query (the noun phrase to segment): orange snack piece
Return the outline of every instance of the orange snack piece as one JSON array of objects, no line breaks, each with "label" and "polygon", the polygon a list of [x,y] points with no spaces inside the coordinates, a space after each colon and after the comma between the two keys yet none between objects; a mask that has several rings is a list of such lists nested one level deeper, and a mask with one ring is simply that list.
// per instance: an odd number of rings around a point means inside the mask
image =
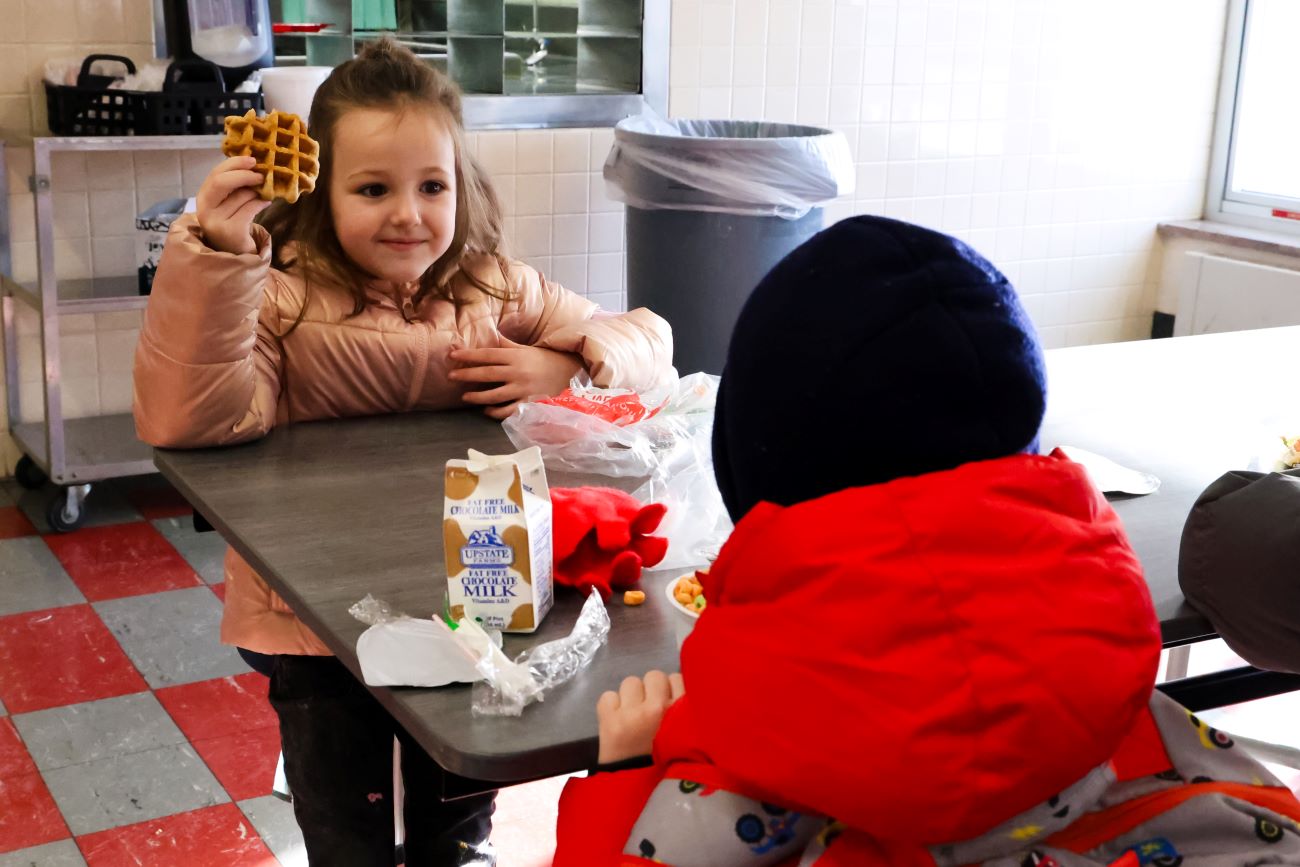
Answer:
[{"label": "orange snack piece", "polygon": [[644,591],[634,590],[629,590],[624,593],[623,598],[624,604],[628,606],[638,606],[644,603],[646,597]]}]

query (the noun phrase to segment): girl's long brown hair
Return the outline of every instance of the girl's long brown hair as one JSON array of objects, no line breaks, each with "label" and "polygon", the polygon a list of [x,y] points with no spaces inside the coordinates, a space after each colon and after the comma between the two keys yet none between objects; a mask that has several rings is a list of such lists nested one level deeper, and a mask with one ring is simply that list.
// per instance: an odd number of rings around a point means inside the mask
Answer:
[{"label": "girl's long brown hair", "polygon": [[310,300],[312,279],[341,284],[352,294],[355,316],[366,307],[365,285],[375,279],[346,256],[335,231],[329,196],[333,144],[339,119],[350,110],[361,108],[403,110],[431,109],[442,113],[454,146],[456,211],[453,236],[449,248],[419,279],[420,286],[412,301],[416,309],[430,295],[456,301],[450,283],[459,272],[480,290],[501,299],[509,296],[507,280],[502,287],[492,287],[460,264],[468,254],[484,254],[494,259],[504,275],[507,267],[502,254],[502,212],[496,193],[466,148],[459,88],[445,75],[421,61],[408,49],[386,37],[365,45],[357,57],[338,66],[318,88],[311,109],[307,128],[320,145],[320,166],[315,191],[292,204],[279,199],[259,216],[258,222],[269,230],[272,241],[272,265],[277,268],[297,267],[306,279],[307,293],[297,318],[284,337],[303,320]]}]

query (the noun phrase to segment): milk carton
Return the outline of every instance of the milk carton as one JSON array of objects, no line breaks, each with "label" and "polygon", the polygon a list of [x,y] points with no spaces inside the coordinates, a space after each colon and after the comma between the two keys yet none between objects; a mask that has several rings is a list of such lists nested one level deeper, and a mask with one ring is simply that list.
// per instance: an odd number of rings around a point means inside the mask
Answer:
[{"label": "milk carton", "polygon": [[468,617],[486,628],[525,633],[534,632],[553,603],[551,503],[540,448],[533,447],[511,455],[489,456],[470,449],[467,460],[448,460],[445,471],[444,548],[452,618]]}]

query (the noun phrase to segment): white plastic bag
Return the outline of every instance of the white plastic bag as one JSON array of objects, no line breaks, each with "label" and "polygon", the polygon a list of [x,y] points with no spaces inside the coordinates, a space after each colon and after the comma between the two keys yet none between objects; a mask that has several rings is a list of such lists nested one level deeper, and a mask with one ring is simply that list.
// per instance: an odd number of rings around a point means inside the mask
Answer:
[{"label": "white plastic bag", "polygon": [[629,398],[652,414],[631,423],[622,423],[545,400],[525,402],[502,425],[516,448],[540,447],[546,468],[621,477],[643,477],[678,466],[686,466],[696,458],[695,440],[710,436],[718,376],[696,372],[667,387],[637,394],[625,390],[570,387],[573,396],[604,404],[611,398]]},{"label": "white plastic bag", "polygon": [[[622,423],[564,406],[539,402],[524,403],[503,425],[516,448],[539,446],[548,469],[645,479],[632,495],[643,503],[661,502],[669,508],[656,534],[669,539],[668,553],[656,569],[673,569],[703,566],[711,561],[733,528],[713,476],[711,437],[718,376],[695,372],[668,387],[636,395],[624,390],[573,387],[574,394],[597,404],[620,400],[626,412],[611,410],[604,415],[621,418]],[[656,413],[635,422],[639,406]]]},{"label": "white plastic bag", "polygon": [[668,538],[669,544],[665,557],[653,568],[678,570],[702,567],[712,563],[733,528],[713,475],[711,460],[700,459],[672,474],[657,473],[631,494],[643,503],[663,503],[668,510],[655,534]]},{"label": "white plastic bag", "polygon": [[848,142],[842,133],[823,128],[772,122],[704,120],[666,120],[651,112],[621,120],[615,127],[615,141],[603,170],[609,196],[637,208],[719,212],[750,216],[775,216],[796,220],[814,208],[854,191],[856,172]]}]

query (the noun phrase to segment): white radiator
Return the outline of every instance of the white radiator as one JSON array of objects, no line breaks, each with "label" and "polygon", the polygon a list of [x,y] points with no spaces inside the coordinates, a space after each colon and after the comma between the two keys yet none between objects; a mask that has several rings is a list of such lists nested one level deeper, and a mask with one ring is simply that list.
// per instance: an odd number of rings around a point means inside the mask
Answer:
[{"label": "white radiator", "polygon": [[1179,273],[1173,276],[1178,287],[1178,299],[1174,325],[1174,336],[1242,330],[1300,324],[1300,271],[1196,252],[1187,252],[1179,264]]}]

